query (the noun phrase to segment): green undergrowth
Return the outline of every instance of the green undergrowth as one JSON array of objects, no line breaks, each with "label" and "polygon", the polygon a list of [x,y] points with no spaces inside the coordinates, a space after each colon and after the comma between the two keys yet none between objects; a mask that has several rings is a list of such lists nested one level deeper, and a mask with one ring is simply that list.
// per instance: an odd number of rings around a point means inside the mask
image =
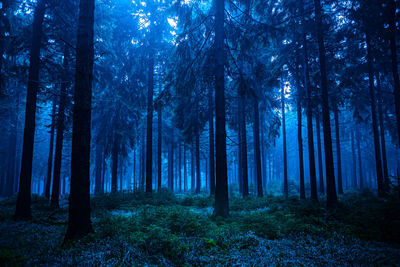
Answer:
[{"label": "green undergrowth", "polygon": [[[363,264],[359,258],[380,264],[380,254],[394,250],[393,255],[399,254],[400,226],[400,200],[393,195],[378,199],[373,192],[367,191],[345,193],[335,207],[327,209],[323,198],[318,202],[290,197],[237,198],[230,198],[230,216],[226,218],[214,217],[212,213],[213,198],[208,196],[175,195],[167,191],[160,191],[150,195],[142,192],[106,194],[93,197],[91,202],[94,233],[78,241],[62,243],[67,221],[67,209],[52,210],[46,199],[36,196],[32,198],[32,221],[23,223],[11,221],[15,205],[15,197],[0,201],[0,265],[40,264],[71,265],[81,262],[91,265],[103,264],[110,265],[143,265],[147,264],[166,265],[229,265],[232,259],[237,259],[231,263],[243,261],[257,265],[257,259],[279,265],[293,264],[289,259],[298,257],[303,264],[316,264],[309,260],[319,258],[320,264]],[[385,245],[377,245],[369,250],[370,242],[378,241]],[[387,263],[396,262],[400,257],[390,256]],[[325,252],[326,256],[314,255],[316,250]],[[344,256],[339,263],[337,257],[338,253]],[[355,249],[361,254],[354,258]],[[320,247],[325,243],[333,248]],[[297,255],[299,249],[304,250],[301,255]],[[271,258],[262,258],[266,253]],[[278,248],[286,251],[278,252]]]}]

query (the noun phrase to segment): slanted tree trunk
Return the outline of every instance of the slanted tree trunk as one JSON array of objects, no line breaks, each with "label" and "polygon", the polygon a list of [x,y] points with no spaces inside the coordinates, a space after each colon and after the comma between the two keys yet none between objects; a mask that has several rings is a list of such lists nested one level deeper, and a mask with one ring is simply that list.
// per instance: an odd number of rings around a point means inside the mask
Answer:
[{"label": "slanted tree trunk", "polygon": [[158,156],[157,154],[158,172],[158,190],[160,190],[162,185],[162,110],[161,106],[159,107],[158,108],[158,135],[157,146],[157,150]]},{"label": "slanted tree trunk", "polygon": [[215,144],[216,152],[216,178],[215,201],[214,215],[225,217],[229,215],[228,191],[227,172],[226,136],[225,121],[225,100],[224,69],[225,60],[224,37],[224,0],[215,0],[216,13],[215,16],[215,41],[214,45],[215,49],[215,103],[217,103],[215,112],[216,120]]},{"label": "slanted tree trunk", "polygon": [[254,123],[253,127],[254,145],[254,155],[256,166],[256,174],[257,192],[257,196],[262,198],[263,194],[263,186],[262,181],[261,164],[260,139],[259,110],[259,106],[258,99],[254,97]]},{"label": "slanted tree trunk", "polygon": [[215,194],[215,161],[214,156],[215,158],[214,151],[214,107],[212,89],[210,86],[209,93],[209,97],[208,101],[209,109],[209,170],[210,190],[210,194],[213,195]]},{"label": "slanted tree trunk", "polygon": [[53,100],[52,110],[51,119],[50,132],[49,151],[48,159],[47,172],[45,188],[45,197],[49,199],[50,197],[50,188],[52,175],[53,161],[53,156],[54,148],[53,150],[54,144],[54,140],[55,124],[56,102],[57,101]]},{"label": "slanted tree trunk", "polygon": [[322,105],[323,127],[325,154],[326,179],[327,195],[327,205],[332,206],[337,203],[337,198],[335,182],[334,167],[333,156],[332,143],[331,130],[330,119],[328,89],[328,84],[326,68],[326,54],[324,40],[323,22],[322,17],[322,12],[320,0],[314,0],[316,18],[317,32],[318,38],[319,58],[321,77]]},{"label": "slanted tree trunk", "polygon": [[325,193],[324,186],[324,178],[323,169],[322,150],[321,132],[320,121],[320,117],[319,110],[316,115],[316,121],[317,141],[318,158],[319,178],[319,191],[322,195],[323,194]]},{"label": "slanted tree trunk", "polygon": [[338,179],[338,192],[339,194],[343,194],[342,175],[341,155],[340,137],[339,120],[339,114],[337,104],[336,105],[334,111],[335,124],[336,140],[337,159]]},{"label": "slanted tree trunk", "polygon": [[287,152],[286,133],[286,129],[285,110],[285,88],[283,84],[282,83],[281,94],[281,102],[282,122],[282,126],[283,146],[283,150],[284,170],[284,182],[283,189],[285,197],[289,196],[288,195],[288,182],[287,163]]},{"label": "slanted tree trunk", "polygon": [[148,83],[147,106],[147,123],[146,146],[146,193],[152,193],[152,136],[152,132],[153,110],[153,100],[154,78],[154,53],[152,49],[150,49],[149,61],[148,70]]},{"label": "slanted tree trunk", "polygon": [[25,124],[23,142],[23,149],[21,163],[21,167],[19,189],[14,218],[15,220],[24,219],[31,219],[31,186],[32,166],[34,139],[35,127],[36,107],[37,95],[39,84],[39,75],[40,53],[42,33],[42,27],[45,10],[45,6],[46,0],[38,0],[35,7],[33,24],[32,39],[30,53],[29,78],[28,77],[27,95],[25,117]]},{"label": "slanted tree trunk", "polygon": [[83,236],[93,231],[90,218],[90,155],[91,123],[91,108],[92,86],[94,51],[93,45],[94,27],[94,0],[81,0],[80,4],[76,54],[76,65],[73,122],[72,146],[71,163],[71,175],[69,205],[69,216],[67,233],[65,238],[70,239]]},{"label": "slanted tree trunk", "polygon": [[377,177],[378,193],[381,197],[384,192],[383,183],[382,168],[381,153],[379,139],[378,123],[377,119],[376,110],[376,101],[374,89],[374,75],[372,59],[372,52],[370,36],[368,30],[366,32],[367,58],[368,67],[369,87],[369,93],[371,108],[372,125],[375,153],[376,173]]},{"label": "slanted tree trunk", "polygon": [[65,109],[67,99],[67,92],[66,92],[68,85],[66,82],[68,77],[67,74],[68,70],[69,58],[68,46],[69,45],[65,44],[64,49],[63,70],[62,81],[60,89],[59,107],[58,110],[56,127],[57,129],[56,142],[54,162],[53,181],[52,193],[51,198],[51,204],[54,208],[59,206],[59,194],[60,186],[59,188],[61,171],[62,155],[64,131]]}]

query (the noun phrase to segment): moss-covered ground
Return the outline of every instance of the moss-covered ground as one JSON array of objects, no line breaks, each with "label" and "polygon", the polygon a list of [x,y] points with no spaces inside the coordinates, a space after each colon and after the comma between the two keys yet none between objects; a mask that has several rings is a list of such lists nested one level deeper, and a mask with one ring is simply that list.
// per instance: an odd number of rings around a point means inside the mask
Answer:
[{"label": "moss-covered ground", "polygon": [[307,266],[311,265],[324,266],[350,265],[365,266],[400,265],[400,200],[394,196],[378,198],[370,191],[346,193],[335,208],[327,209],[322,198],[319,203],[300,200],[296,197],[285,198],[272,196],[245,199],[230,197],[230,218],[215,218],[212,214],[213,199],[206,196],[173,195],[166,190],[149,196],[140,192],[97,196],[92,199],[92,219],[95,232],[80,240],[63,242],[68,215],[66,205],[57,210],[51,209],[46,199],[34,195],[32,206],[33,220],[26,222],[13,222],[12,217],[15,206],[15,198],[0,200],[0,266],[37,265],[65,266],[71,265],[142,266],[146,265],[171,266],[217,266]]}]

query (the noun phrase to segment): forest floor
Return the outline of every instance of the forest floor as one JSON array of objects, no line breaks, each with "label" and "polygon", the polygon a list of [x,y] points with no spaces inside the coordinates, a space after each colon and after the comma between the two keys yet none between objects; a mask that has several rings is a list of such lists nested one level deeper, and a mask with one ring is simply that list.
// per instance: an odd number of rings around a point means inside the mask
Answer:
[{"label": "forest floor", "polygon": [[212,217],[213,199],[205,196],[173,195],[165,190],[150,197],[141,192],[98,196],[92,198],[92,219],[95,232],[78,241],[63,243],[68,215],[66,206],[56,210],[50,208],[47,200],[34,195],[32,205],[33,220],[26,222],[13,222],[12,217],[15,206],[15,198],[0,200],[0,266],[31,265],[58,266],[72,265],[143,266],[148,265],[171,266],[235,265],[240,266],[307,266],[311,265],[324,266],[349,265],[365,266],[400,265],[400,200],[394,196],[379,199],[370,191],[346,193],[335,208],[327,210],[323,199],[318,203],[300,200],[296,197],[287,198],[269,196],[262,198],[230,198],[230,217],[225,219]]}]

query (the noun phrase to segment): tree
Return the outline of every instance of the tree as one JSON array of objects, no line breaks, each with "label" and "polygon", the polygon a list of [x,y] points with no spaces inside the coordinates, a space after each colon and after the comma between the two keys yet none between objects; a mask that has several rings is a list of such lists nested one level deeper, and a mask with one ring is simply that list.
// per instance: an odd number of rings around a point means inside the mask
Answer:
[{"label": "tree", "polygon": [[28,77],[27,95],[25,115],[25,122],[23,142],[23,148],[21,164],[20,181],[19,189],[14,219],[18,220],[21,219],[31,219],[31,183],[32,169],[33,149],[35,129],[36,105],[39,82],[40,55],[42,32],[42,27],[45,11],[46,0],[38,0],[35,9],[34,14],[31,49],[30,50],[29,79]]},{"label": "tree", "polygon": [[215,132],[216,162],[216,181],[214,214],[217,216],[227,217],[229,213],[228,193],[227,172],[226,140],[225,117],[225,98],[224,87],[225,89],[224,72],[225,54],[224,43],[224,0],[215,0],[215,41],[214,45],[215,61],[215,103],[218,103],[215,109],[216,123],[215,121],[216,128]]},{"label": "tree", "polygon": [[93,40],[94,32],[94,0],[81,0],[79,7],[79,20],[77,37],[76,56],[75,88],[74,93],[73,124],[72,148],[71,161],[71,186],[69,200],[69,215],[67,232],[65,237],[67,240],[83,236],[93,231],[90,216],[90,144],[91,109],[92,87],[94,52]]},{"label": "tree", "polygon": [[322,114],[325,154],[326,178],[327,204],[329,206],[334,205],[337,201],[334,170],[333,157],[332,144],[331,129],[330,122],[328,90],[328,82],[326,68],[326,54],[324,40],[323,22],[322,17],[322,12],[320,0],[314,0],[314,4],[316,17],[317,36],[318,42],[319,57],[321,80],[322,102]]}]

